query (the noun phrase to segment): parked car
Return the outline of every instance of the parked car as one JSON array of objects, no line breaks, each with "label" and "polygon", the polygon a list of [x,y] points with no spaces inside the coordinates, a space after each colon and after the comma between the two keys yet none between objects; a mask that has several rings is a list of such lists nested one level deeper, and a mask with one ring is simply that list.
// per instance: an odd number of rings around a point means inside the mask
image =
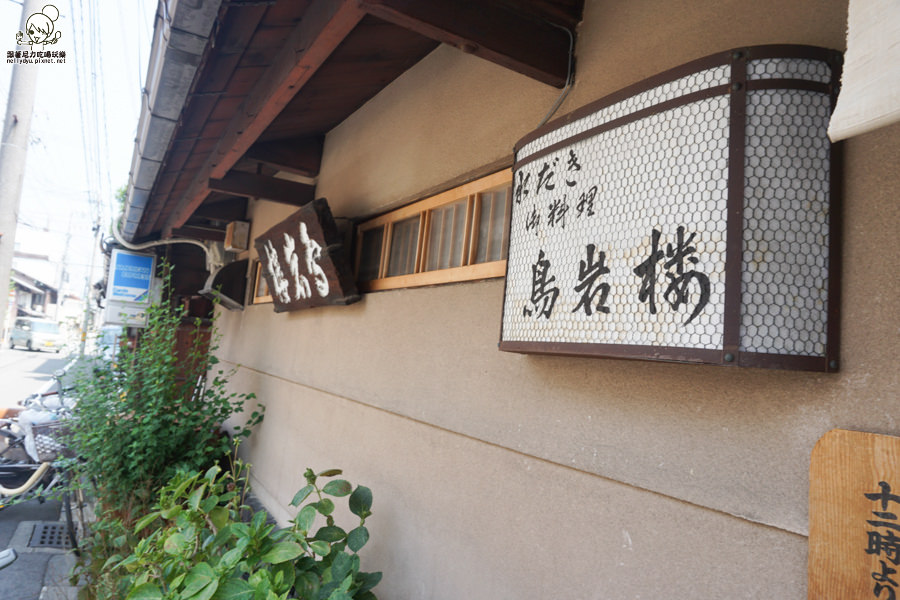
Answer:
[{"label": "parked car", "polygon": [[64,338],[57,323],[47,319],[21,317],[16,319],[10,335],[9,342],[10,349],[19,346],[23,346],[29,350],[52,350],[59,353],[64,344]]}]

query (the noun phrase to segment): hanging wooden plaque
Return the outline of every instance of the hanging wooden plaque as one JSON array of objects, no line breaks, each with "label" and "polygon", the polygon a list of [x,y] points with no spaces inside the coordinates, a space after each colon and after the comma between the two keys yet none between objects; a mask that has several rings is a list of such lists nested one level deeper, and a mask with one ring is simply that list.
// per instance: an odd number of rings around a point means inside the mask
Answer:
[{"label": "hanging wooden plaque", "polygon": [[276,312],[291,311],[326,305],[347,305],[360,299],[340,234],[325,199],[318,199],[304,206],[284,221],[271,228],[254,241]]}]

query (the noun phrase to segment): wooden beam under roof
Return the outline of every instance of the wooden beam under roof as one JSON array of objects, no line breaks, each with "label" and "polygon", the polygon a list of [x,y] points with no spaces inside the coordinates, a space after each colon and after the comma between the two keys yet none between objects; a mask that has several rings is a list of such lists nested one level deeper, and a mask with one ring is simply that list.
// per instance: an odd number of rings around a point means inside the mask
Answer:
[{"label": "wooden beam under roof", "polygon": [[313,185],[236,171],[232,171],[221,179],[210,179],[207,186],[211,190],[257,198],[298,206],[302,206],[314,199],[315,189]]},{"label": "wooden beam under roof", "polygon": [[246,154],[246,158],[269,165],[281,170],[309,177],[317,177],[320,168],[323,149],[323,140],[319,137],[308,137],[294,140],[284,140],[268,142],[258,142],[251,147]]},{"label": "wooden beam under roof", "polygon": [[569,65],[570,39],[565,26],[549,22],[515,9],[506,3],[496,0],[359,0],[359,4],[367,13],[480,57],[553,86],[561,88],[567,83]]},{"label": "wooden beam under roof", "polygon": [[173,237],[180,238],[188,238],[200,240],[221,241],[225,241],[225,230],[221,229],[213,228],[190,226],[177,228],[172,231]]},{"label": "wooden beam under roof", "polygon": [[366,14],[359,8],[357,0],[314,0],[266,72],[229,123],[211,155],[199,170],[189,188],[166,221],[163,230],[163,237],[171,237],[172,229],[181,226],[210,193],[210,181],[222,180],[231,169],[294,96],[299,89],[307,82]]}]

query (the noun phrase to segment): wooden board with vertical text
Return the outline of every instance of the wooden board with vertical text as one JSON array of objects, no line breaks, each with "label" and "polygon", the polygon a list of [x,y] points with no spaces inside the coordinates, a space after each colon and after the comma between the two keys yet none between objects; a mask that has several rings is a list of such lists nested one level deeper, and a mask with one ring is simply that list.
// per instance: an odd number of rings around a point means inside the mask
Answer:
[{"label": "wooden board with vertical text", "polygon": [[818,441],[811,455],[809,504],[810,516],[808,579],[808,599],[813,600],[844,598],[865,599],[894,599],[900,590],[900,467],[900,437],[836,429],[829,432]]}]

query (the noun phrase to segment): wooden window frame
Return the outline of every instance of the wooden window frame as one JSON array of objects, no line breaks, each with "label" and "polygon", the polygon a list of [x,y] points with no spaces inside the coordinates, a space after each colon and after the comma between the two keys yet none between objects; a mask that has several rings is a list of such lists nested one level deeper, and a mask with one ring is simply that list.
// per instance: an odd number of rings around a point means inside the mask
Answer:
[{"label": "wooden window frame", "polygon": [[[501,244],[508,245],[508,233],[512,199],[512,169],[508,168],[397,209],[359,224],[357,230],[355,269],[358,275],[362,257],[362,237],[368,231],[384,227],[377,278],[369,281],[358,281],[360,291],[370,292],[492,278],[505,276],[507,259],[474,264],[477,253],[477,227],[480,220],[480,194],[506,186],[508,207]],[[466,200],[463,241],[460,258],[462,266],[426,271],[432,211],[462,200]],[[394,224],[416,216],[420,217],[414,271],[409,274],[387,277],[393,229]]]}]

